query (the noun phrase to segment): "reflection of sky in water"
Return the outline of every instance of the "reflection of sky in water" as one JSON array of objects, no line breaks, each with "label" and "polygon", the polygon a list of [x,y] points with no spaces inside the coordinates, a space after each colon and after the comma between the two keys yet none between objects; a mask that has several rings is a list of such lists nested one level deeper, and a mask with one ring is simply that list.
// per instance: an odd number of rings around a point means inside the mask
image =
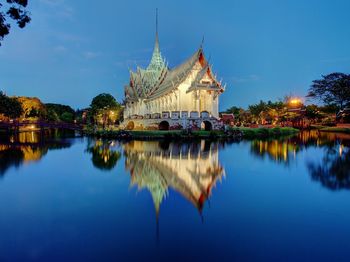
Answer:
[{"label": "reflection of sky in water", "polygon": [[[327,179],[316,179],[311,173],[309,163],[326,167],[324,158],[332,164],[337,159],[343,159],[348,164],[349,140],[345,137],[317,137],[313,134],[305,134],[298,138],[291,138],[281,144],[273,141],[266,143],[243,141],[239,143],[191,143],[184,145],[171,143],[145,142],[121,144],[115,141],[98,141],[83,139],[68,139],[61,145],[52,141],[35,147],[41,152],[38,157],[27,150],[28,157],[20,158],[19,162],[34,158],[25,165],[8,165],[0,182],[0,260],[29,260],[56,261],[84,259],[99,260],[168,260],[172,259],[191,260],[291,260],[340,260],[347,257],[350,213],[348,206],[350,193],[344,185],[337,192],[324,181],[345,181],[349,174],[341,176],[330,173]],[[162,185],[167,194],[161,199],[157,223],[154,207],[155,203],[151,191]],[[195,199],[200,199],[201,192],[208,193],[200,214]],[[23,147],[17,144],[10,147],[21,149],[35,145],[29,143]],[[223,172],[213,172],[216,165]],[[2,143],[0,154],[5,146],[9,143]]]}]

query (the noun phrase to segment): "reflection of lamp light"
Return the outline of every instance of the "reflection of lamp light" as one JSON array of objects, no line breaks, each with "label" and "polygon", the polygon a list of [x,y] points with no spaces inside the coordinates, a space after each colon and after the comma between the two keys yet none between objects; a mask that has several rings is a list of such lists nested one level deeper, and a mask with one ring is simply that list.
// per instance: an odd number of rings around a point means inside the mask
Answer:
[{"label": "reflection of lamp light", "polygon": [[342,143],[339,147],[339,155],[341,158],[343,151],[343,147]]},{"label": "reflection of lamp light", "polygon": [[31,129],[35,129],[35,125],[31,125],[30,128]]}]

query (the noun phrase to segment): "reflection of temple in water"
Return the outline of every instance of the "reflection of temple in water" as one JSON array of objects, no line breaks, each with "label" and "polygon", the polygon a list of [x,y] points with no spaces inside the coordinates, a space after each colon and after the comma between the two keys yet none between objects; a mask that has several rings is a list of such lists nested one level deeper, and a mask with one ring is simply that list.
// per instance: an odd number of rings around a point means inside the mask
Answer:
[{"label": "reflection of temple in water", "polygon": [[200,212],[203,207],[218,179],[221,179],[224,174],[224,169],[220,166],[218,158],[218,144],[212,143],[208,141],[203,141],[200,143],[186,143],[182,144],[161,142],[157,141],[133,141],[123,146],[126,159],[126,168],[130,171],[131,179],[131,185],[136,185],[140,190],[145,188],[149,190],[152,196],[157,214],[158,214],[160,205],[166,196],[169,188],[178,192],[193,204]]}]

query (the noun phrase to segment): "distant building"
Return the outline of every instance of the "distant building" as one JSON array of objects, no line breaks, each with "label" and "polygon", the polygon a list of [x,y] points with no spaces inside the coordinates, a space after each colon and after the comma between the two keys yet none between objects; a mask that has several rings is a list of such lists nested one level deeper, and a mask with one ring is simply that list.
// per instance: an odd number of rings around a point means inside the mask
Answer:
[{"label": "distant building", "polygon": [[222,113],[221,115],[221,119],[224,124],[229,125],[233,125],[234,123],[235,117],[234,119],[234,114],[232,114]]},{"label": "distant building", "polygon": [[128,129],[166,129],[189,128],[203,128],[207,130],[219,128],[221,123],[218,120],[219,95],[224,92],[225,88],[216,78],[212,71],[212,68],[205,56],[201,45],[195,53],[180,65],[172,69],[169,68],[167,63],[161,54],[159,46],[158,33],[157,29],[153,54],[150,63],[146,69],[138,67],[135,72],[130,71],[130,79],[129,84],[125,86],[124,127]]},{"label": "distant building", "polygon": [[346,108],[343,108],[345,109],[339,111],[336,115],[336,120],[341,123],[350,123],[350,107]]}]

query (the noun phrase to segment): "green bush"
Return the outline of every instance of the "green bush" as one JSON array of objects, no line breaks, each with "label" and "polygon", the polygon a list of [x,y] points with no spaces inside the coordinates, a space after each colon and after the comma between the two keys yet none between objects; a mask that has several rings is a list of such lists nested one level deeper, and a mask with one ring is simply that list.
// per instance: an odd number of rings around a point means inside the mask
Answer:
[{"label": "green bush", "polygon": [[74,115],[72,113],[68,112],[64,112],[60,117],[60,120],[64,122],[73,122],[74,120]]}]

